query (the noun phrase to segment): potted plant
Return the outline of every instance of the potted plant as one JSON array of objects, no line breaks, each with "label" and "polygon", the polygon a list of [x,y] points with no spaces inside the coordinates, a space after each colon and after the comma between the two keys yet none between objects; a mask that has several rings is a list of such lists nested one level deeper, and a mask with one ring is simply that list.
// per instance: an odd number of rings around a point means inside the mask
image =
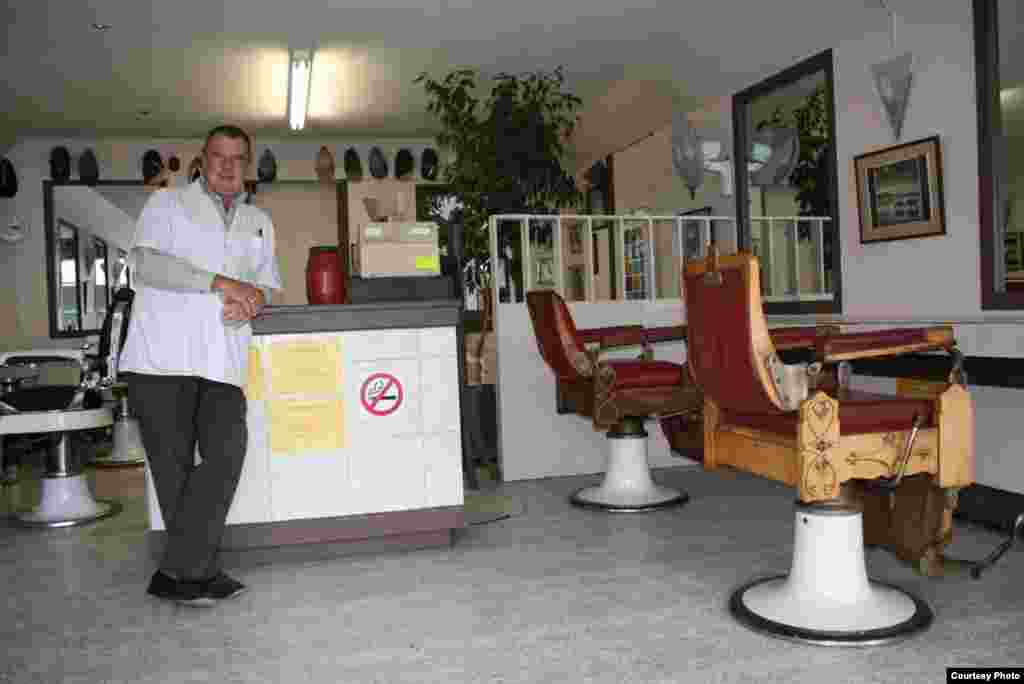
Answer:
[{"label": "potted plant", "polygon": [[[583,101],[566,89],[563,69],[559,67],[552,72],[540,71],[522,74],[500,73],[493,77],[489,94],[482,94],[478,85],[480,77],[475,69],[456,69],[437,79],[423,73],[414,81],[423,86],[427,95],[427,111],[438,118],[440,129],[436,136],[437,145],[448,152],[442,164],[442,176],[446,192],[434,194],[428,216],[440,217],[445,196],[454,197],[459,208],[442,219],[446,222],[457,220],[462,224],[465,260],[484,265],[489,257],[488,216],[499,213],[550,213],[564,207],[575,206],[582,197],[573,178],[561,165],[567,141],[578,122],[577,111]],[[519,231],[511,231],[513,260],[509,265],[518,282],[520,276]]]}]

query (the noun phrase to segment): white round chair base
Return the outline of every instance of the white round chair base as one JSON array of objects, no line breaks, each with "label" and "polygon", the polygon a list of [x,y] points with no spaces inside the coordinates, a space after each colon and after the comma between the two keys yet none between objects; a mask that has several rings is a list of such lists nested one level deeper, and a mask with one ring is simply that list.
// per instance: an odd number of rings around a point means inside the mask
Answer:
[{"label": "white round chair base", "polygon": [[602,485],[580,489],[570,497],[570,502],[576,506],[613,512],[641,512],[681,505],[689,500],[688,495],[675,489],[653,485],[649,491],[639,492],[612,490]]},{"label": "white round chair base", "polygon": [[66,527],[88,523],[115,515],[122,509],[121,505],[115,501],[103,501],[95,499],[91,493],[85,474],[66,477],[42,477],[39,505],[29,510],[16,512],[13,517],[13,521],[23,526],[36,527]]},{"label": "white round chair base", "polygon": [[[825,646],[873,646],[894,643],[926,630],[933,622],[933,613],[927,604],[916,596],[897,587],[875,580],[869,580],[874,597],[860,606],[814,605],[805,600],[796,608],[812,614],[844,612],[861,616],[875,609],[882,613],[894,605],[908,616],[898,622],[871,628],[824,629],[773,620],[765,616],[791,611],[765,609],[768,605],[792,610],[795,606],[786,602],[792,600],[785,588],[790,576],[778,575],[752,581],[735,590],[730,599],[730,611],[737,620],[752,630],[786,640]],[[815,621],[812,617],[808,622],[813,625]]]},{"label": "white round chair base", "polygon": [[805,506],[797,504],[792,567],[789,574],[757,579],[738,588],[730,598],[730,611],[739,621],[754,630],[790,640],[829,646],[866,646],[894,642],[908,637],[927,628],[933,620],[932,610],[922,600],[899,588],[868,578],[865,565],[861,511],[823,506]]},{"label": "white round chair base", "polygon": [[609,451],[607,470],[601,485],[583,488],[570,496],[570,503],[578,506],[612,512],[641,512],[681,505],[688,501],[688,495],[677,490],[655,484],[652,479],[647,459],[647,435],[643,434],[608,437]]}]

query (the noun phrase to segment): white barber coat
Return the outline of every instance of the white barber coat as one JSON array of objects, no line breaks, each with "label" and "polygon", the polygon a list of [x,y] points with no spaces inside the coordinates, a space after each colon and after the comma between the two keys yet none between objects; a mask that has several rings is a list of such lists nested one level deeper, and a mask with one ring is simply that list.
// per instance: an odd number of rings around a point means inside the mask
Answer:
[{"label": "white barber coat", "polygon": [[[167,291],[136,283],[130,326],[119,364],[120,371],[162,375],[197,376],[242,387],[247,376],[248,354],[252,332],[249,324],[231,326],[222,321],[223,301],[219,293]],[[147,202],[137,223],[134,246],[147,247],[181,258],[202,269],[271,289],[282,288],[275,250],[274,228],[269,216],[258,207],[238,203],[230,226],[227,230],[216,206],[197,180],[184,188],[157,190]]]}]

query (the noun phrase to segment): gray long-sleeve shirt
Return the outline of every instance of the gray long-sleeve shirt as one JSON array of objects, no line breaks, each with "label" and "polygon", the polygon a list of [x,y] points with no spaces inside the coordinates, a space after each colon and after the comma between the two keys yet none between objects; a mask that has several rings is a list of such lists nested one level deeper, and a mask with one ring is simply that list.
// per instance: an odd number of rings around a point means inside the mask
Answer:
[{"label": "gray long-sleeve shirt", "polygon": [[[141,282],[150,287],[167,290],[183,292],[209,292],[216,274],[193,265],[184,259],[147,247],[133,247],[132,254],[134,265],[135,277]],[[270,289],[261,287],[265,302],[269,305],[271,293]]]}]

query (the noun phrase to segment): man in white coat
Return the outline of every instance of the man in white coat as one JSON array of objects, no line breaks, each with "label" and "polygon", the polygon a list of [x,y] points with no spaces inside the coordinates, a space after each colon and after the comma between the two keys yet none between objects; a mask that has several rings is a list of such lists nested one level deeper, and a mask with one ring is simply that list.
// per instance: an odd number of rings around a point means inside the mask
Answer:
[{"label": "man in white coat", "polygon": [[[227,514],[239,481],[247,445],[246,400],[241,388],[246,378],[252,319],[260,315],[272,290],[281,288],[273,225],[267,213],[245,202],[244,177],[252,156],[250,137],[237,126],[220,126],[209,132],[203,149],[203,176],[184,187],[157,190],[147,202],[137,223],[133,255],[136,294],[120,367],[128,384],[130,408],[139,425],[166,530],[166,549],[147,590],[150,595],[190,605],[207,605],[239,595],[246,587],[219,568],[218,553]],[[200,464],[195,458],[197,444]]]}]

